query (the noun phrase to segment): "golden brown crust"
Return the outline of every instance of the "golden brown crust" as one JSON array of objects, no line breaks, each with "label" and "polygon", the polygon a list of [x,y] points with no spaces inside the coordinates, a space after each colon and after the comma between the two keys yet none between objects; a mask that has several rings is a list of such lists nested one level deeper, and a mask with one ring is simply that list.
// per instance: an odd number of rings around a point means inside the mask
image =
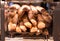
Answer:
[{"label": "golden brown crust", "polygon": [[[21,7],[19,6],[17,7],[16,5],[12,5],[9,9],[8,15],[5,16],[8,16],[8,30],[11,31],[16,31],[17,33],[26,32],[26,31],[32,33],[33,33],[37,35],[41,34],[43,29],[47,27],[45,26],[50,23],[52,19],[52,18],[47,11],[43,8],[39,6],[36,6],[36,7],[32,5],[27,6],[29,5],[22,5]],[[45,31],[44,34],[48,35],[47,31],[46,33]],[[29,31],[26,30],[30,29],[29,30]],[[30,34],[32,35],[34,34]],[[18,8],[18,9],[17,10],[17,8]],[[7,12],[6,11],[6,13],[7,13]],[[47,23],[47,24],[46,25],[46,23]]]}]

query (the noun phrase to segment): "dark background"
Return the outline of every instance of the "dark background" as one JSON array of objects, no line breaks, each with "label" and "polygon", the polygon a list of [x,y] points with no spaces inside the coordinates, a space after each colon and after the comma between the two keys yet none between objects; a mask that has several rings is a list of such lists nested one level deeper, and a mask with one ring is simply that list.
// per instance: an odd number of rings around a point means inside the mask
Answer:
[{"label": "dark background", "polygon": [[53,33],[54,41],[60,41],[60,3],[59,3],[56,8],[53,15]]},{"label": "dark background", "polygon": [[6,0],[1,0],[4,1]]},{"label": "dark background", "polygon": [[60,0],[52,0],[55,2],[60,1]]}]

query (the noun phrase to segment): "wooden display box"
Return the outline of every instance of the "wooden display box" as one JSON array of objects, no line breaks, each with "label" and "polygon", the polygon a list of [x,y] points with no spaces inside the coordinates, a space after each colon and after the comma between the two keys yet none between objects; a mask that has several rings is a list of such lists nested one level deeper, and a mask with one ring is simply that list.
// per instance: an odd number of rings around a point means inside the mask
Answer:
[{"label": "wooden display box", "polygon": [[[24,32],[20,34],[15,32],[12,32],[14,33],[7,31],[9,30],[5,31],[5,25],[4,27],[5,20],[4,11],[4,7],[3,5],[1,12],[1,24],[2,34],[2,38],[1,36],[2,41],[6,38],[4,37],[11,37],[9,38],[15,37],[28,37],[26,38],[31,37],[31,38],[34,37],[34,38],[41,37],[46,38],[46,36],[45,35],[41,35],[35,36],[37,35],[30,36],[29,34],[31,33],[27,32]],[[14,3],[20,4],[21,5],[25,4],[29,5],[30,3],[31,2],[22,2],[16,1],[18,2],[14,1],[11,1]],[[40,4],[40,2],[32,2],[31,4],[37,6],[41,5]],[[50,30],[51,30],[53,26],[51,26]],[[9,3],[9,2],[8,1],[8,3]],[[38,5],[36,5],[36,4],[37,4]],[[18,36],[16,36],[16,35],[17,35]]]}]

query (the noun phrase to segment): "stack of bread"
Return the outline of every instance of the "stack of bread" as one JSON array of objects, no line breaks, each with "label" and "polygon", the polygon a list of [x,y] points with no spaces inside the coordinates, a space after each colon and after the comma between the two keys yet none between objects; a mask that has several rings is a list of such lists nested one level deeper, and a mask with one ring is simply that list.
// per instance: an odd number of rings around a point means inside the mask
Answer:
[{"label": "stack of bread", "polygon": [[27,5],[23,5],[21,6],[17,4],[14,4],[9,7],[9,12],[7,13],[8,15],[8,19],[7,17],[8,23],[8,31],[16,31],[18,33],[27,32],[29,29],[29,32],[34,33],[37,35],[41,32],[42,34],[42,30],[47,27],[47,23],[50,24],[50,23],[52,19],[52,18],[46,10],[40,6]]}]

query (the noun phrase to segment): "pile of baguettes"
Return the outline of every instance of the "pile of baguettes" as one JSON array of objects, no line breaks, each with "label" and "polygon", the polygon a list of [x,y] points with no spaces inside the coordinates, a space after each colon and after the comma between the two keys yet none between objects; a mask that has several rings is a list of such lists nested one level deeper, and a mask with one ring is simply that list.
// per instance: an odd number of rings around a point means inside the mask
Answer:
[{"label": "pile of baguettes", "polygon": [[[47,11],[43,8],[39,6],[27,5],[23,5],[21,6],[17,4],[14,4],[8,7],[10,9],[6,10],[5,11],[5,18],[7,18],[8,22],[8,31],[17,31],[15,32],[20,33],[25,32],[29,30],[29,32],[34,33],[38,35],[37,33],[42,33],[44,28],[48,27],[48,23],[49,25],[50,23],[52,19],[52,18]],[[5,7],[7,7],[6,5]]]}]

